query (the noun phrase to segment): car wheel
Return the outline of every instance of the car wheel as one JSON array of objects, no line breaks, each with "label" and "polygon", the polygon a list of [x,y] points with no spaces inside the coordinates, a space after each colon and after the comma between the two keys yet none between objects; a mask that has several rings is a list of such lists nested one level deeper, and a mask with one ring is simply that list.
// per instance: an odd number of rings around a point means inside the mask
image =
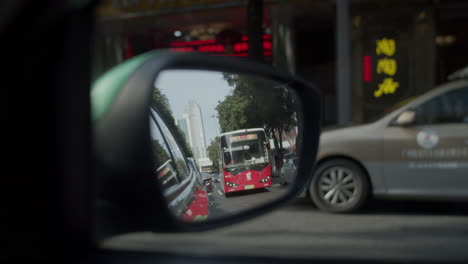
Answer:
[{"label": "car wheel", "polygon": [[334,159],[326,162],[320,165],[315,172],[309,190],[310,197],[317,207],[328,212],[339,213],[347,213],[355,211],[362,207],[368,198],[370,185],[364,171],[357,165],[350,161],[342,159]]}]

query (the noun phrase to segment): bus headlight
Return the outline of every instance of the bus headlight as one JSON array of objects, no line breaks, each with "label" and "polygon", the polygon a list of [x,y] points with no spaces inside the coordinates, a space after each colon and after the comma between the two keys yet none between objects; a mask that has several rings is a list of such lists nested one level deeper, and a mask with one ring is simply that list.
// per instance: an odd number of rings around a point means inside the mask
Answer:
[{"label": "bus headlight", "polygon": [[226,182],[225,184],[229,187],[238,187],[239,185],[240,184],[236,184],[231,182]]},{"label": "bus headlight", "polygon": [[266,177],[261,180],[260,179],[260,183],[265,183],[269,181],[271,177],[269,176]]}]

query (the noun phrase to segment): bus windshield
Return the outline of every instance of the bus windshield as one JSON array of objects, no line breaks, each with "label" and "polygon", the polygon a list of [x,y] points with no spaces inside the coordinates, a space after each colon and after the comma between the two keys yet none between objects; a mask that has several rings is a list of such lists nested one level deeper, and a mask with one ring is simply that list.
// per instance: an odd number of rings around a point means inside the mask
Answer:
[{"label": "bus windshield", "polygon": [[224,135],[221,139],[221,147],[223,154],[223,167],[235,167],[245,165],[261,164],[268,163],[268,154],[266,144],[266,138],[263,131],[253,131],[247,132]]}]

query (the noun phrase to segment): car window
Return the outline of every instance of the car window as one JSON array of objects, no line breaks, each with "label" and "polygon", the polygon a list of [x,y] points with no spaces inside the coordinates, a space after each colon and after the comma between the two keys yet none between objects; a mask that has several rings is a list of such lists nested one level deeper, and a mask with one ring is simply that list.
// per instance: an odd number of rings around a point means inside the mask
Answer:
[{"label": "car window", "polygon": [[201,173],[200,173],[194,160],[192,159],[194,158],[189,158],[186,160],[190,161],[188,163],[189,168],[191,165],[191,169],[196,175],[196,179],[198,183],[198,184],[203,185],[203,181]]},{"label": "car window", "polygon": [[203,179],[203,180],[211,178],[211,174],[204,172],[202,173]]},{"label": "car window", "polygon": [[424,103],[415,109],[416,111],[416,119],[417,124],[422,124],[426,125],[431,124],[458,123],[468,123],[468,87],[459,89],[445,93],[432,99]]},{"label": "car window", "polygon": [[180,182],[180,180],[177,176],[177,172],[172,159],[171,154],[163,137],[159,128],[153,118],[150,121],[150,129],[152,142],[153,158],[156,169],[156,177],[164,191],[166,191],[172,188],[177,186]]},{"label": "car window", "polygon": [[187,165],[185,156],[181,150],[176,140],[162,119],[157,112],[153,111],[153,115],[155,118],[158,125],[165,137],[168,146],[173,156],[176,168],[178,172],[178,178],[181,182],[189,176],[189,169]]}]

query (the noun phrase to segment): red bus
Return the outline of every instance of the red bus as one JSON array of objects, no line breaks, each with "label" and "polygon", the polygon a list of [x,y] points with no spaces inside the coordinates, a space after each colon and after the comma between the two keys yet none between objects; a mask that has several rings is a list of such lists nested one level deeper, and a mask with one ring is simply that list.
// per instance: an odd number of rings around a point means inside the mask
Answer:
[{"label": "red bus", "polygon": [[249,129],[245,129],[228,132],[220,135],[220,150],[223,176],[221,179],[225,194],[227,197],[229,193],[258,188],[263,188],[272,186],[271,168],[269,155],[270,150],[268,140],[263,128],[253,128]]}]

